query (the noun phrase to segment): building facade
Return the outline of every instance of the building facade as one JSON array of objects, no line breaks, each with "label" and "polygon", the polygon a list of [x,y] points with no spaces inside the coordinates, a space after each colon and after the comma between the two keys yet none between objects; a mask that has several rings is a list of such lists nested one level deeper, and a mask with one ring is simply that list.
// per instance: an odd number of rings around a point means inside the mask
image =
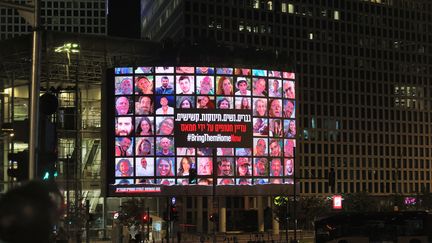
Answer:
[{"label": "building facade", "polygon": [[[81,0],[77,1],[69,0],[65,1],[49,0],[41,0],[41,22],[45,29],[53,31],[69,32],[87,34],[100,34],[105,35],[107,32],[107,6],[105,0]],[[0,40],[8,39],[32,32],[32,28],[18,12],[18,11],[10,8],[0,7]],[[19,0],[14,2],[24,4],[28,1]]]},{"label": "building facade", "polygon": [[268,50],[291,59],[297,76],[298,108],[297,163],[300,167],[300,185],[302,195],[331,194],[326,178],[331,168],[335,169],[336,181],[335,193],[369,192],[374,195],[413,194],[431,190],[431,138],[430,134],[431,104],[431,32],[432,6],[430,2],[397,0],[301,1],[274,1],[251,0],[221,1],[173,0],[142,4],[142,37],[154,40],[163,40],[168,38],[196,43],[211,39],[235,49],[244,46],[256,49]]}]

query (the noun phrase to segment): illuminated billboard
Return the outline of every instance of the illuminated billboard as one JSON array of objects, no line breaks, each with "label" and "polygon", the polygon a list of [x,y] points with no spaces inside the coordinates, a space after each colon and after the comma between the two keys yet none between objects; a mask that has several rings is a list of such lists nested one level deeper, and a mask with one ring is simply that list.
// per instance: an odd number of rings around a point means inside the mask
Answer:
[{"label": "illuminated billboard", "polygon": [[[292,71],[229,67],[173,66],[140,66],[138,67],[119,67],[110,70],[107,75],[106,92],[107,100],[107,176],[109,195],[133,193],[159,192],[177,190],[194,190],[206,193],[210,185],[215,185],[219,188],[251,188],[266,185],[285,185],[293,183],[296,128],[296,111],[295,75]],[[192,168],[197,171],[197,184],[189,185],[189,173]]]}]

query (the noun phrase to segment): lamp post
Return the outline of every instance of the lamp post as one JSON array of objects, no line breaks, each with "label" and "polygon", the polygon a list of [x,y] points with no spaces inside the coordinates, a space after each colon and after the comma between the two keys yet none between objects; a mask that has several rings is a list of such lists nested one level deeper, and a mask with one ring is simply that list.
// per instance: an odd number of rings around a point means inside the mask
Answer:
[{"label": "lamp post", "polygon": [[41,0],[33,0],[28,4],[19,4],[8,1],[0,0],[0,6],[16,9],[27,21],[33,28],[32,53],[32,64],[31,81],[30,104],[29,146],[29,179],[31,180],[35,178],[36,174],[36,169],[38,158],[38,154],[37,152],[38,148],[39,112],[40,75],[41,47],[41,30],[42,30],[40,18]]}]

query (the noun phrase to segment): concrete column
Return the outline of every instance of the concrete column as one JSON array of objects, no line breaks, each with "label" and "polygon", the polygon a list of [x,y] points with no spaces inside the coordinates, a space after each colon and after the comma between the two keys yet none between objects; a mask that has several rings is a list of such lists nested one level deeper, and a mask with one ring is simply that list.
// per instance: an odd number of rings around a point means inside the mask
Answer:
[{"label": "concrete column", "polygon": [[224,197],[220,197],[218,198],[219,202],[219,232],[224,233],[226,232],[226,198]]},{"label": "concrete column", "polygon": [[277,236],[273,239],[279,239],[276,237],[279,237],[279,223],[273,216],[272,222],[273,236]]},{"label": "concrete column", "polygon": [[257,201],[258,219],[258,231],[260,232],[264,232],[264,213],[263,204],[263,200],[262,196],[257,196]]},{"label": "concrete column", "polygon": [[197,212],[196,219],[196,226],[197,232],[202,233],[203,231],[203,216],[202,218],[203,212],[203,200],[202,196],[198,196],[197,198],[196,196],[196,214]]},{"label": "concrete column", "polygon": [[249,202],[249,198],[250,197],[246,196],[244,198],[244,208],[247,210],[251,209],[250,208]]}]

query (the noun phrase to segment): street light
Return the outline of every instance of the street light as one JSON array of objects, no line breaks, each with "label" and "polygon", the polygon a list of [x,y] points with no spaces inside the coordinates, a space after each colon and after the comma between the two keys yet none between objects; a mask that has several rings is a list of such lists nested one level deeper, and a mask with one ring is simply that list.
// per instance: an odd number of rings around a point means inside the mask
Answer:
[{"label": "street light", "polygon": [[80,48],[79,44],[75,43],[74,43],[68,42],[70,43],[64,43],[62,46],[56,47],[54,51],[57,53],[78,53],[80,52]]}]

